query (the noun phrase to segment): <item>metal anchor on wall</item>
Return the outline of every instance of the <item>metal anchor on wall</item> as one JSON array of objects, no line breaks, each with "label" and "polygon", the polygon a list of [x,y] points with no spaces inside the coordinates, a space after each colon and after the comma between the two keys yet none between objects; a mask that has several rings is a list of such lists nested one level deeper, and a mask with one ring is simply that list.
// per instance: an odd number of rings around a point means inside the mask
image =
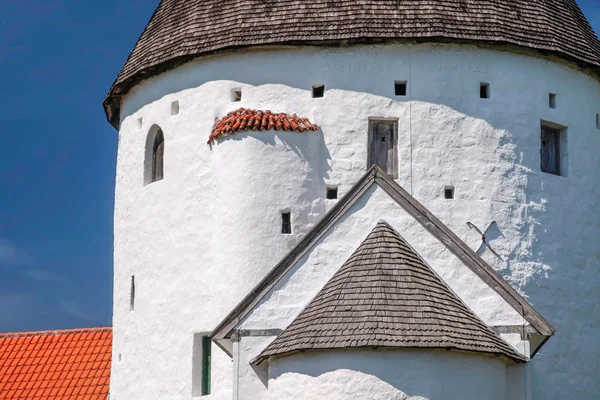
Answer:
[{"label": "metal anchor on wall", "polygon": [[[496,221],[492,221],[483,234],[480,229],[478,229],[472,222],[466,222],[470,229],[475,229],[481,236],[482,242],[478,249],[476,253],[481,256],[486,247],[498,258],[501,260],[503,260],[501,256],[497,253],[492,248],[489,243],[487,236],[490,230],[494,227],[497,229],[497,225]],[[501,231],[500,236],[504,237]]]}]

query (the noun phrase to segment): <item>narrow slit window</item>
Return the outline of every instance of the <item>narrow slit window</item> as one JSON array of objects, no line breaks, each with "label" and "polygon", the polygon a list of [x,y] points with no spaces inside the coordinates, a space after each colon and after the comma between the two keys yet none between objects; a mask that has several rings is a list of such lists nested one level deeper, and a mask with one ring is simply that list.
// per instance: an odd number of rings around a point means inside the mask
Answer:
[{"label": "narrow slit window", "polygon": [[480,84],[480,98],[485,99],[489,99],[490,97],[490,87],[489,83],[485,83],[483,82],[481,83]]},{"label": "narrow slit window", "polygon": [[237,88],[232,90],[232,102],[240,102],[242,99],[242,90],[241,88]]},{"label": "narrow slit window", "polygon": [[317,84],[312,86],[312,97],[315,98],[320,98],[324,97],[325,85],[321,84]]},{"label": "narrow slit window", "polygon": [[130,285],[130,302],[129,307],[130,305],[130,311],[133,311],[135,307],[135,276],[133,275],[131,276]]},{"label": "narrow slit window", "polygon": [[327,187],[326,196],[327,199],[337,199],[338,197],[338,188],[336,187]]},{"label": "narrow slit window", "polygon": [[395,81],[394,87],[395,89],[395,95],[398,96],[406,96],[407,92],[407,81]]},{"label": "narrow slit window", "polygon": [[446,186],[444,190],[444,195],[445,199],[454,199],[455,191],[454,187],[452,186]]},{"label": "narrow slit window", "polygon": [[550,93],[549,96],[549,107],[553,109],[557,108],[556,107],[556,99],[557,95],[552,93]]},{"label": "narrow slit window", "polygon": [[291,234],[292,232],[291,219],[291,213],[289,212],[284,212],[280,215],[282,215],[282,234]]},{"label": "narrow slit window", "polygon": [[211,393],[211,350],[212,344],[209,334],[199,333],[194,334],[192,361],[192,397],[208,395]]},{"label": "narrow slit window", "polygon": [[599,131],[600,129],[600,115],[598,112],[596,115],[596,127]]},{"label": "narrow slit window", "polygon": [[561,131],[558,129],[542,126],[541,131],[541,148],[540,152],[541,160],[541,171],[547,173],[557,175],[561,175]]}]

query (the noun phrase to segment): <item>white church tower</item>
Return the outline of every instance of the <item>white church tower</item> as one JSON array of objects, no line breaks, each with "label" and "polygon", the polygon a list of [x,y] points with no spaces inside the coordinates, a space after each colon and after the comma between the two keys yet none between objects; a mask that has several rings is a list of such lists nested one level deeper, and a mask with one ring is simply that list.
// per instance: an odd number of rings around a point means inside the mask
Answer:
[{"label": "white church tower", "polygon": [[574,0],[332,0],[162,0],[116,79],[103,105],[109,121],[119,132],[114,221],[114,301],[111,400],[206,400],[365,399],[491,400],[596,399],[600,390],[598,372],[600,325],[600,152],[600,43]]}]

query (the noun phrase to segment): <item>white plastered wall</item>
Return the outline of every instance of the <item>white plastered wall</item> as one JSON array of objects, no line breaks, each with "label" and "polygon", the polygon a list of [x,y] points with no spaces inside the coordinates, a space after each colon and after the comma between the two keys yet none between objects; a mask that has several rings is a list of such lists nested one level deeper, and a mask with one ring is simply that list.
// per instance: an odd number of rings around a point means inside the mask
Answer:
[{"label": "white plastered wall", "polygon": [[[248,51],[203,58],[143,82],[126,95],[122,105],[115,201],[114,358],[111,387],[111,399],[189,399],[191,395],[191,354],[194,332],[210,331],[323,215],[333,202],[324,200],[326,184],[338,185],[341,196],[366,172],[368,119],[376,116],[399,119],[399,182],[473,248],[479,247],[481,237],[465,225],[468,220],[483,229],[495,219],[504,237],[496,234],[492,243],[506,261],[497,261],[488,252],[482,255],[507,279],[529,297],[533,305],[559,330],[532,364],[533,399],[578,397],[584,399],[600,391],[595,372],[600,324],[594,310],[600,299],[596,289],[600,252],[594,238],[600,235],[598,199],[600,133],[594,124],[600,97],[599,81],[567,66],[533,57],[466,46],[356,46],[344,49],[296,48]],[[284,132],[242,133],[207,147],[206,143],[215,119],[240,106],[299,114],[322,126],[320,132],[303,134]],[[539,173],[539,126],[541,119],[568,126],[568,178]],[[152,124],[159,124],[165,135],[165,180],[143,187],[144,142]],[[232,361],[217,349],[213,350],[213,399],[229,399],[232,395]],[[281,236],[278,216],[282,209],[292,210],[294,235]],[[393,96],[393,80],[409,80],[409,96]],[[129,312],[129,276],[136,275],[136,309]],[[314,82],[326,83],[325,98],[312,100],[309,89]],[[490,82],[492,99],[479,99],[479,82]],[[448,185],[456,186],[456,200],[443,200],[443,188]],[[231,88],[243,88],[242,102],[231,103]],[[558,93],[557,109],[548,108],[548,92]],[[171,102],[179,101],[179,114],[171,115]]]},{"label": "white plastered wall", "polygon": [[[305,353],[271,360],[269,364],[269,394],[265,399],[274,400],[312,400],[316,399],[339,400],[455,400],[507,400],[505,386],[505,365],[501,360],[483,356],[474,356],[463,353],[438,351],[433,352],[380,350],[374,351],[364,350]],[[522,399],[522,397],[513,397],[510,399]]]}]

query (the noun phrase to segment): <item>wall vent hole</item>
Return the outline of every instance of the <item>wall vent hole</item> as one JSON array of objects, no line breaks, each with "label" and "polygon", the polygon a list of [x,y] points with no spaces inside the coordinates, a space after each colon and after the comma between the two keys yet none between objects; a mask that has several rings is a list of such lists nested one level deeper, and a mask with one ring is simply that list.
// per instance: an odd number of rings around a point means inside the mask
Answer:
[{"label": "wall vent hole", "polygon": [[242,89],[240,88],[236,88],[232,90],[232,102],[238,102],[242,100]]},{"label": "wall vent hole", "polygon": [[485,99],[489,99],[490,97],[490,87],[489,83],[485,83],[483,82],[481,83],[480,84],[480,98]]},{"label": "wall vent hole", "polygon": [[282,234],[292,234],[291,216],[291,212],[282,212],[281,217],[282,215],[282,231],[281,229]]},{"label": "wall vent hole", "polygon": [[446,186],[444,190],[444,195],[445,199],[454,199],[455,194],[455,190],[453,186]]},{"label": "wall vent hole", "polygon": [[556,109],[556,99],[557,95],[552,93],[550,93],[549,96],[549,107],[553,109]]},{"label": "wall vent hole", "polygon": [[338,197],[338,188],[336,187],[327,187],[326,196],[327,199],[337,199]]},{"label": "wall vent hole", "polygon": [[315,98],[320,98],[324,97],[325,85],[321,84],[316,84],[312,86],[312,97]]},{"label": "wall vent hole", "polygon": [[395,95],[398,96],[406,96],[407,92],[407,81],[395,81],[394,87],[395,89]]},{"label": "wall vent hole", "polygon": [[177,101],[173,101],[171,104],[171,115],[173,116],[179,114],[179,102]]}]

